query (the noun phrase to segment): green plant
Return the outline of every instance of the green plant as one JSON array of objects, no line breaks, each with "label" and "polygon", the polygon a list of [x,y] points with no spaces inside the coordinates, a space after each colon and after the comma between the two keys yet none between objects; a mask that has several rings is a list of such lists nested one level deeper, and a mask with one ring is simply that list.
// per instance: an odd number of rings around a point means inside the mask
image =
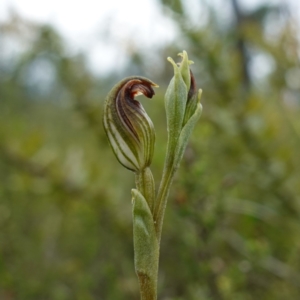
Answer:
[{"label": "green plant", "polygon": [[103,123],[108,139],[117,158],[122,165],[136,174],[136,189],[132,189],[134,247],[135,259],[135,269],[140,283],[141,300],[152,300],[157,298],[157,281],[159,258],[159,250],[164,214],[172,181],[178,168],[192,131],[201,114],[202,108],[200,102],[201,90],[197,91],[194,77],[189,67],[192,62],[188,60],[188,54],[184,51],[180,55],[182,59],[181,63],[177,64],[172,59],[168,58],[174,68],[174,75],[166,91],[165,102],[167,121],[168,139],[167,150],[161,183],[156,196],[154,181],[150,167],[154,150],[155,134],[153,123],[139,102],[134,99],[135,96],[142,94],[149,98],[153,98],[154,92],[153,88],[158,86],[147,78],[136,76],[126,78],[113,87],[106,100],[105,105]]}]

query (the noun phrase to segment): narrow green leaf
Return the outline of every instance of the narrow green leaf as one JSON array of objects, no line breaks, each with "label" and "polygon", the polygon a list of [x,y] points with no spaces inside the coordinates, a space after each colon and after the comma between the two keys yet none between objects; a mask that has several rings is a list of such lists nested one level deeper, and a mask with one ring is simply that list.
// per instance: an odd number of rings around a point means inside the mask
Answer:
[{"label": "narrow green leaf", "polygon": [[201,103],[198,103],[197,106],[195,113],[192,115],[183,128],[180,134],[175,152],[175,155],[174,164],[176,170],[183,156],[186,147],[190,136],[195,126],[201,115],[202,111],[202,107]]},{"label": "narrow green leaf", "polygon": [[148,289],[150,293],[156,293],[157,277],[158,271],[158,267],[159,249],[152,215],[149,207],[146,200],[138,190],[134,189],[132,190],[133,212],[133,225],[134,247],[134,251],[135,269],[139,279],[141,285],[142,285]]}]

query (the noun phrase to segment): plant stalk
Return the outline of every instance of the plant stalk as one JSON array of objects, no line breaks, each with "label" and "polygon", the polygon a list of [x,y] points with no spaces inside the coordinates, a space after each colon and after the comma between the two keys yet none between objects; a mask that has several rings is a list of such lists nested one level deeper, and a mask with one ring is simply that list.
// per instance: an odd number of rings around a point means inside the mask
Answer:
[{"label": "plant stalk", "polygon": [[[137,275],[138,277],[140,288],[140,290],[141,300],[157,300],[157,277],[156,280],[153,280],[147,276],[148,275],[142,273],[138,273]],[[158,259],[157,262],[158,264]]]},{"label": "plant stalk", "polygon": [[136,183],[136,187],[142,194],[147,201],[149,207],[151,212],[153,213],[154,208],[155,194],[155,185],[153,176],[151,171],[149,167],[146,168],[138,172],[136,172],[135,179]]},{"label": "plant stalk", "polygon": [[158,275],[159,253],[159,248],[153,219],[153,215],[155,196],[155,185],[152,173],[149,167],[136,173],[136,188],[141,193],[144,200],[144,207],[134,208],[134,242],[135,264],[135,268],[139,283],[140,289],[141,300],[157,300],[157,281]]},{"label": "plant stalk", "polygon": [[156,200],[156,204],[153,217],[159,246],[160,244],[161,237],[162,231],[163,221],[166,207],[169,194],[171,185],[172,184],[176,169],[172,165],[168,164],[166,164],[163,174],[159,189]]}]

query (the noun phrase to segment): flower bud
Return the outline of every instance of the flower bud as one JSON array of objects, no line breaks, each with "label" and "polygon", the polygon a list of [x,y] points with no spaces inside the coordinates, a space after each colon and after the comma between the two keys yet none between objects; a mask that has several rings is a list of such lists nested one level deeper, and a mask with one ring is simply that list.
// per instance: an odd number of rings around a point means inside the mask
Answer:
[{"label": "flower bud", "polygon": [[179,64],[179,66],[180,72],[185,83],[188,91],[184,118],[183,122],[183,126],[184,126],[194,113],[196,111],[198,102],[200,101],[202,90],[197,91],[195,78],[190,68],[190,65],[194,63],[194,62],[188,59],[188,56],[186,51],[182,51],[184,52],[177,54],[182,57],[182,61]]},{"label": "flower bud", "polygon": [[119,162],[126,168],[135,172],[141,171],[151,164],[154,149],[155,139],[155,133],[153,123],[145,111],[140,102],[136,101],[134,97],[142,94],[149,98],[153,98],[154,92],[153,88],[158,86],[148,79],[136,76],[126,78],[113,87],[107,97],[105,102],[103,124],[108,138],[112,148]]},{"label": "flower bud", "polygon": [[167,164],[172,165],[175,170],[177,168],[181,160],[189,138],[202,112],[202,107],[200,100],[202,90],[197,91],[194,76],[189,67],[193,62],[188,59],[187,51],[184,51],[178,55],[182,57],[181,63],[176,64],[173,59],[169,57],[168,60],[173,65],[174,71],[174,75],[168,87],[165,98],[165,102],[167,115],[168,137],[167,160]]},{"label": "flower bud", "polygon": [[184,119],[183,124],[184,126],[194,113],[195,112],[201,96],[202,90],[197,91],[195,79],[193,74],[191,70],[190,71],[190,87],[188,92]]}]

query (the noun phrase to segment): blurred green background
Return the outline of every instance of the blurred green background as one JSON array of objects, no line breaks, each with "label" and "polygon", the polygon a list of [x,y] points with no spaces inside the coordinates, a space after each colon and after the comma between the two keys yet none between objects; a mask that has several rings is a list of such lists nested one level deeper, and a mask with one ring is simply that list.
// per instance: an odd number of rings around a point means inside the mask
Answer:
[{"label": "blurred green background", "polygon": [[[157,1],[163,15],[176,25],[176,39],[158,46],[127,51],[127,64],[122,69],[99,76],[90,69],[85,52],[70,56],[66,42],[59,32],[48,24],[35,23],[13,12],[8,20],[0,22],[0,300],[139,299],[138,283],[134,272],[130,189],[134,187],[134,175],[118,164],[107,142],[102,126],[102,108],[106,93],[122,77],[133,75],[147,76],[160,86],[152,100],[139,98],[153,121],[157,134],[156,149],[152,168],[157,185],[160,179],[165,152],[166,126],[163,96],[172,74],[172,67],[166,60],[167,55],[174,57],[184,49],[195,63],[192,67],[198,87],[203,89],[203,114],[194,132],[174,182],[167,209],[163,232],[159,281],[159,299],[170,300],[253,300],[300,299],[300,109],[299,20],[295,19],[289,5],[261,4],[250,10],[242,10],[241,1],[222,1],[224,6],[211,5],[209,1],[200,1],[200,10],[206,10],[205,18],[197,24],[182,0]],[[222,17],[223,11],[230,9],[231,14],[226,23]],[[18,49],[11,60],[5,55],[10,49]]]}]

